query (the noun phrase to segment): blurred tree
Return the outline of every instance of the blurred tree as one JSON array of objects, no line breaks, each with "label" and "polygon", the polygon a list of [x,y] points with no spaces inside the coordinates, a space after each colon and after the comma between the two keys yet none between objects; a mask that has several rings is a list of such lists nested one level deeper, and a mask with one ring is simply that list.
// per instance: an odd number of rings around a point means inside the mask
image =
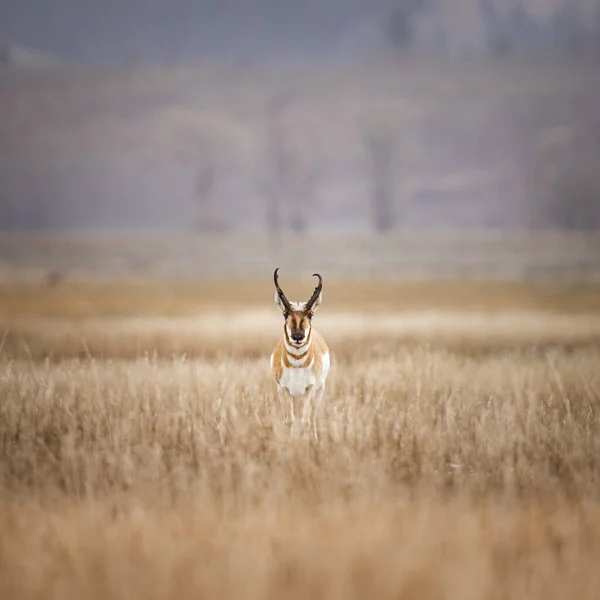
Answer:
[{"label": "blurred tree", "polygon": [[11,61],[11,54],[9,46],[7,43],[0,42],[0,65],[8,65]]},{"label": "blurred tree", "polygon": [[267,170],[265,186],[266,192],[266,209],[267,230],[276,235],[285,227],[298,234],[304,233],[308,227],[320,174],[319,158],[315,150],[315,134],[310,124],[310,118],[298,102],[292,107],[291,92],[287,91],[275,96],[269,104],[267,128]]},{"label": "blurred tree", "polygon": [[506,51],[518,51],[516,52],[530,51],[543,42],[544,38],[543,28],[538,24],[525,5],[525,0],[513,0],[503,25],[504,29],[504,37],[508,45]]},{"label": "blurred tree", "polygon": [[405,50],[411,47],[413,41],[412,18],[410,10],[403,3],[398,6],[394,7],[389,17],[388,28],[388,36],[393,48],[397,50]]},{"label": "blurred tree", "polygon": [[600,148],[592,146],[581,147],[570,128],[556,126],[539,136],[534,150],[535,154],[532,185],[529,200],[533,210],[533,224],[553,228],[583,230],[595,230],[600,228],[600,176],[597,169],[597,165],[600,158]]},{"label": "blurred tree", "polygon": [[431,8],[436,0],[396,0],[391,10],[388,15],[386,25],[386,37],[394,50],[402,52],[411,49],[415,42],[415,19],[423,12]]},{"label": "blurred tree", "polygon": [[290,217],[289,223],[291,230],[298,234],[302,234],[307,230],[309,217],[315,204],[315,197],[320,171],[320,167],[316,158],[311,155],[302,157],[297,156],[294,162],[293,175],[293,185],[288,196]]},{"label": "blurred tree", "polygon": [[560,50],[568,54],[580,54],[584,49],[586,45],[586,34],[579,7],[576,3],[569,1],[564,3],[553,13],[550,25],[552,36]]},{"label": "blurred tree", "polygon": [[556,174],[553,187],[548,190],[548,195],[544,203],[544,211],[547,222],[552,226],[567,229],[572,229],[584,231],[591,231],[600,229],[600,178],[596,170],[585,164],[573,164]]},{"label": "blurred tree", "polygon": [[228,229],[228,224],[223,206],[215,195],[219,164],[213,145],[205,136],[201,136],[198,144],[199,166],[197,172],[195,186],[197,208],[195,226],[198,232],[209,231],[222,232]]},{"label": "blurred tree", "polygon": [[0,170],[0,184],[4,193],[0,210],[0,228],[10,231],[42,230],[65,226],[65,218],[68,214],[61,210],[66,187],[66,169],[45,168],[38,166],[14,167],[11,173]]},{"label": "blurred tree", "polygon": [[381,232],[393,229],[395,225],[394,198],[395,194],[394,168],[395,141],[392,133],[381,128],[376,130],[372,129],[366,132],[364,136],[364,146],[368,156],[371,186],[371,192],[370,203],[372,224],[377,231]]},{"label": "blurred tree", "polygon": [[511,50],[511,42],[506,29],[504,21],[497,10],[494,0],[479,0],[478,4],[480,17],[483,23],[485,32],[487,49],[489,54],[495,57],[502,57],[508,54]]},{"label": "blurred tree", "polygon": [[588,25],[589,27],[589,47],[593,55],[596,56],[600,53],[600,0],[590,12]]},{"label": "blurred tree", "polygon": [[284,129],[283,122],[284,112],[289,103],[288,95],[280,94],[273,98],[268,106],[267,123],[267,153],[268,171],[265,184],[266,200],[266,226],[269,233],[275,237],[278,237],[283,225],[283,210],[284,199],[291,189],[292,169],[292,158],[284,140]]}]

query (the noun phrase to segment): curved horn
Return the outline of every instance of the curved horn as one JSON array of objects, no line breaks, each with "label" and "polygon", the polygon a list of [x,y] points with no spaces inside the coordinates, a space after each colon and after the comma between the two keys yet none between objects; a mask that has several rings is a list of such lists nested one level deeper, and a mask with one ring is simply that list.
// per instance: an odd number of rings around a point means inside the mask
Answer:
[{"label": "curved horn", "polygon": [[322,278],[320,274],[316,273],[312,275],[319,278],[319,282],[313,293],[313,294],[309,300],[306,304],[305,309],[311,311],[312,307],[318,298],[322,290]]},{"label": "curved horn", "polygon": [[274,282],[278,295],[287,311],[291,310],[290,304],[284,293],[280,287],[278,281],[278,272],[279,268],[276,268],[274,272]]}]

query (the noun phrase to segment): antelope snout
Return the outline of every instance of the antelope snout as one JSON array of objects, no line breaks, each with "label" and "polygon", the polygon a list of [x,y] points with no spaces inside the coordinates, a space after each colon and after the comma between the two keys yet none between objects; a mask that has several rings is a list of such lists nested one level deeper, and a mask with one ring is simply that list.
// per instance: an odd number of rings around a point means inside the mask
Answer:
[{"label": "antelope snout", "polygon": [[291,336],[293,341],[297,343],[298,343],[302,342],[304,338],[304,334],[300,332],[293,332]]}]

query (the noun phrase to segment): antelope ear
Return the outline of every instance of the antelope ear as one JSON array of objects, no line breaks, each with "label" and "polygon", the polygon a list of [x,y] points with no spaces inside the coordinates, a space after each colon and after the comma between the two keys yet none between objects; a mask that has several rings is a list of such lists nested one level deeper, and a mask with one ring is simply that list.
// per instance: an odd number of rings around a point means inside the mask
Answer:
[{"label": "antelope ear", "polygon": [[284,314],[286,312],[286,308],[279,294],[276,289],[274,296],[274,299],[276,304]]},{"label": "antelope ear", "polygon": [[318,309],[321,303],[323,294],[321,292],[313,304],[311,308],[311,313],[315,313]]}]

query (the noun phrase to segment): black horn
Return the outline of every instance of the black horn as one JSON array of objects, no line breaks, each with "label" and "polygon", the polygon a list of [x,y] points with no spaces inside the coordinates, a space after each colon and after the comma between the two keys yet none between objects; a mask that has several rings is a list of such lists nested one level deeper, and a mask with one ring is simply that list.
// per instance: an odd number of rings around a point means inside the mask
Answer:
[{"label": "black horn", "polygon": [[319,282],[313,293],[313,294],[305,306],[306,310],[311,311],[312,307],[318,298],[322,290],[322,278],[320,274],[316,273],[312,275],[319,278]]},{"label": "black horn", "polygon": [[284,293],[280,287],[278,281],[278,272],[279,268],[276,268],[274,272],[274,282],[278,295],[287,311],[291,310],[290,304]]}]

